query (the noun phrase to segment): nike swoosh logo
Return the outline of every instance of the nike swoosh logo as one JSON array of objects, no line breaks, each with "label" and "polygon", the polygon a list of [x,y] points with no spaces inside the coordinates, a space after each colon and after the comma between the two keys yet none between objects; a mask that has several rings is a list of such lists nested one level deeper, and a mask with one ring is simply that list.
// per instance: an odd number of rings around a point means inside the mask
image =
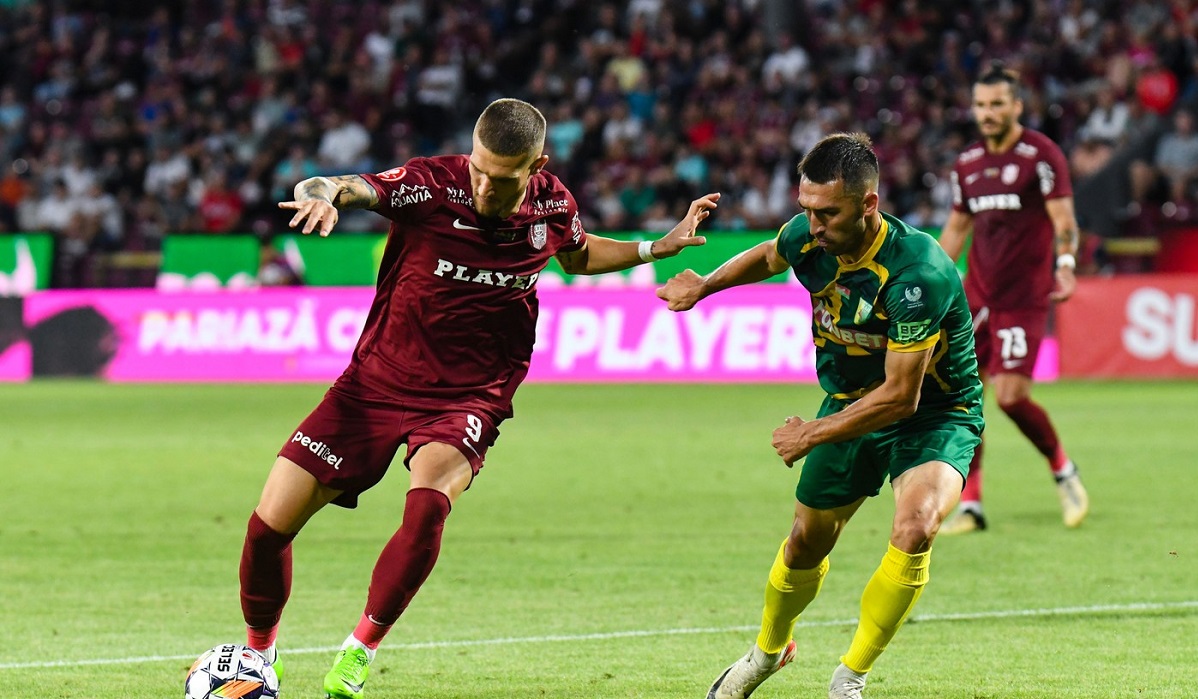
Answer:
[{"label": "nike swoosh logo", "polygon": [[461,222],[460,219],[455,219],[453,223],[453,227],[460,230],[471,230],[480,231],[483,229],[476,227],[467,225]]},{"label": "nike swoosh logo", "polygon": [[364,683],[356,684],[345,682],[346,687],[351,690],[351,692],[356,694],[361,692],[364,686]]}]

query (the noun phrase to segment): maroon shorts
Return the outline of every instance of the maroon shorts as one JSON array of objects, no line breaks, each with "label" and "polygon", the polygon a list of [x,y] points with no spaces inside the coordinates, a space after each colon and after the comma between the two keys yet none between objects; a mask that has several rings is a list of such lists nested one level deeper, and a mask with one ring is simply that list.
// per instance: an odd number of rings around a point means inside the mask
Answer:
[{"label": "maroon shorts", "polygon": [[449,444],[459,449],[468,460],[475,476],[482,467],[486,452],[499,435],[498,425],[503,421],[495,412],[468,408],[429,409],[391,406],[357,400],[340,392],[329,391],[320,403],[298,427],[278,453],[311,473],[323,486],[345,491],[332,502],[344,507],[355,508],[358,495],[377,484],[385,474],[402,444],[407,444],[405,466],[420,447],[433,442]]},{"label": "maroon shorts", "polygon": [[975,345],[979,366],[986,374],[1017,373],[1031,378],[1040,346],[1047,331],[1048,309],[1036,310],[991,311],[988,307],[973,309]]}]

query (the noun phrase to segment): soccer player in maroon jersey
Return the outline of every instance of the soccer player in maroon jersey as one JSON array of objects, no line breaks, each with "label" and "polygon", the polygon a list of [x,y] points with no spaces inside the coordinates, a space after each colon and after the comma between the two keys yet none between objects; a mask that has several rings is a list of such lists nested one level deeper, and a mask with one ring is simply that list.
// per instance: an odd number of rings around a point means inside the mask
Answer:
[{"label": "soccer player in maroon jersey", "polygon": [[249,523],[240,565],[241,599],[250,647],[263,652],[279,668],[274,639],[291,582],[291,541],[312,515],[329,503],[354,508],[359,494],[379,482],[402,443],[411,480],[400,528],[385,546],[373,570],[364,611],[323,683],[326,697],[360,699],[375,649],[429,575],[438,557],[443,528],[452,505],[478,474],[503,420],[512,415],[512,396],[526,375],[533,348],[537,313],[536,280],[551,256],[570,274],[593,274],[614,271],[677,254],[684,248],[706,242],[695,230],[716,206],[719,194],[709,194],[693,202],[683,220],[661,239],[636,243],[586,235],[573,196],[558,179],[544,170],[545,118],[530,103],[504,98],[486,107],[476,123],[471,154],[416,158],[384,173],[306,179],[295,186],[295,199],[278,205],[296,212],[289,225],[327,237],[337,222],[339,209],[368,208],[392,220],[374,300],[349,366],[281,448]]},{"label": "soccer player in maroon jersey", "polygon": [[[1047,325],[1050,303],[1067,301],[1077,287],[1074,273],[1078,236],[1067,161],[1059,147],[1043,134],[1018,124],[1023,105],[1019,95],[1018,75],[996,63],[973,85],[973,114],[983,138],[960,153],[952,173],[954,205],[941,234],[940,243],[953,259],[958,258],[972,232],[965,287],[974,319],[976,349],[983,378],[993,385],[998,405],[1047,459],[1058,488],[1065,526],[1078,527],[1089,511],[1088,497],[1073,461],[1069,458],[1045,409],[1031,399],[1032,372]],[[956,534],[986,529],[981,497],[982,447],[977,448],[957,513],[942,527],[942,534]]]}]

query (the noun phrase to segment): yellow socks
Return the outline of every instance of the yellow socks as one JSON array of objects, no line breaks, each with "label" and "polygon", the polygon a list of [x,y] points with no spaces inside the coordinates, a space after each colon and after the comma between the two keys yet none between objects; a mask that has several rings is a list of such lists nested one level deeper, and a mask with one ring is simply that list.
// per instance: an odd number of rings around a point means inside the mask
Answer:
[{"label": "yellow socks", "polygon": [[930,551],[917,554],[909,554],[889,545],[881,564],[865,587],[861,602],[861,618],[848,652],[841,658],[841,662],[854,672],[865,673],[869,671],[914,607],[929,578]]},{"label": "yellow socks", "polygon": [[797,570],[786,567],[783,555],[785,540],[771,568],[768,582],[765,589],[765,602],[761,629],[756,644],[767,653],[777,653],[783,650],[791,639],[793,628],[800,614],[817,595],[829,568],[829,563],[826,557],[815,569]]}]

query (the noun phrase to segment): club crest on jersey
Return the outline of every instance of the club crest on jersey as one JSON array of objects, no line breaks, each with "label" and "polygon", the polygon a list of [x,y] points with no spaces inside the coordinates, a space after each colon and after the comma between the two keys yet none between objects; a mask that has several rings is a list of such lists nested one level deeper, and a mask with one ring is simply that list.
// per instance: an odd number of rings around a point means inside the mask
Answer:
[{"label": "club crest on jersey", "polygon": [[1001,173],[1001,181],[1005,184],[1009,185],[1015,183],[1019,174],[1019,165],[1012,163],[1004,166]]},{"label": "club crest on jersey", "polygon": [[406,174],[406,168],[402,166],[393,168],[377,174],[377,176],[380,180],[389,181],[397,181],[403,179]]},{"label": "club crest on jersey", "polygon": [[529,230],[529,242],[535,249],[539,250],[543,248],[547,241],[547,224],[543,222],[539,222],[532,225]]}]

